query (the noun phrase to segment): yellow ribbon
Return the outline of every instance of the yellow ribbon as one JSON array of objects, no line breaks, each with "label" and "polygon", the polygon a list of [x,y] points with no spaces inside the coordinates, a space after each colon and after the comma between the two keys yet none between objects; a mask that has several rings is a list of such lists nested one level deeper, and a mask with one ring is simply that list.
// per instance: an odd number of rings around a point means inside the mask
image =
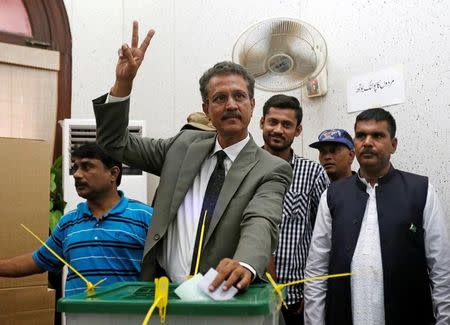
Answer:
[{"label": "yellow ribbon", "polygon": [[351,273],[345,273],[326,275],[307,278],[286,283],[281,284],[277,284],[268,272],[266,272],[266,276],[273,287],[279,298],[280,305],[283,304],[287,309],[287,306],[283,298],[282,292],[281,290],[286,287],[292,285],[299,284],[310,281],[322,280],[327,279],[341,277],[350,276],[353,274]]},{"label": "yellow ribbon", "polygon": [[207,210],[206,209],[203,218],[200,236],[199,240],[199,244],[198,249],[196,263],[193,276],[194,274],[195,276],[198,272],[201,254],[203,242],[204,233],[205,227],[205,223],[207,214]]},{"label": "yellow ribbon", "polygon": [[194,270],[194,273],[192,274],[187,275],[186,277],[188,280],[198,273],[199,266],[201,255],[202,250],[204,233],[205,227],[205,223],[207,214],[207,210],[205,210],[203,217],[200,235],[198,249],[197,253],[196,262]]},{"label": "yellow ribbon", "polygon": [[141,325],[147,325],[153,312],[156,307],[159,309],[160,323],[165,323],[166,313],[166,309],[168,302],[169,285],[169,281],[167,277],[161,277],[155,279],[155,294],[154,301],[147,313]]},{"label": "yellow ribbon", "polygon": [[33,236],[48,250],[58,259],[65,264],[69,268],[86,283],[87,288],[86,291],[88,294],[92,294],[97,286],[106,280],[106,278],[103,279],[94,284],[93,284],[89,281],[80,273],[54,251],[43,241],[35,234],[28,228],[25,225],[21,224],[21,226]]}]

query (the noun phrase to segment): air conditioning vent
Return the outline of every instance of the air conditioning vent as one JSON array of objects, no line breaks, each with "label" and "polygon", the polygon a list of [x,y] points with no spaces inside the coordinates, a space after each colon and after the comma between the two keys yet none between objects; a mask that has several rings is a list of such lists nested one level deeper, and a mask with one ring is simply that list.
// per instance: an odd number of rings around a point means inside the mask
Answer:
[{"label": "air conditioning vent", "polygon": [[[65,210],[66,213],[76,207],[77,203],[82,201],[75,190],[74,181],[72,170],[72,163],[71,151],[77,146],[87,143],[96,141],[95,120],[91,119],[66,119],[62,122],[63,132],[63,193],[64,199],[67,203]],[[143,202],[147,202],[147,174],[138,169],[131,168],[124,164],[122,180],[119,189],[123,191],[127,197],[135,199]],[[129,131],[140,136],[145,136],[145,121],[139,120],[129,120]]]},{"label": "air conditioning vent", "polygon": [[[94,142],[96,141],[96,130],[95,125],[69,125],[70,150],[69,153],[75,148],[87,143]],[[130,167],[124,164],[122,175],[142,175],[142,171],[138,169]],[[138,136],[142,136],[142,127],[136,126],[129,126],[129,132]],[[70,167],[70,175],[73,175],[73,171]],[[71,156],[70,158],[71,164],[73,164],[73,160]]]}]

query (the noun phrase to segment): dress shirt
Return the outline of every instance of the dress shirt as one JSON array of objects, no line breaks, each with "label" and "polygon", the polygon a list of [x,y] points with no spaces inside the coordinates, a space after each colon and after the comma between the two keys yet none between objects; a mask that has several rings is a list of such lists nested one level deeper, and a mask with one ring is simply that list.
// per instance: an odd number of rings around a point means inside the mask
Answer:
[{"label": "dress shirt", "polygon": [[[436,325],[450,324],[450,245],[442,208],[433,186],[429,182],[426,202],[423,214],[424,244],[429,274],[432,285],[432,297],[437,321]],[[320,203],[305,273],[306,278],[327,274],[331,247],[331,238],[332,220],[327,201],[327,190],[322,195]],[[325,324],[325,303],[327,288],[327,280],[306,282],[304,291],[305,303],[305,325],[315,325]],[[354,286],[354,280],[350,285]]]},{"label": "dress shirt", "polygon": [[351,296],[353,316],[353,324],[378,325],[385,325],[384,308],[384,297],[383,272],[378,220],[376,197],[376,188],[378,184],[373,186],[364,179],[360,178],[362,182],[366,185],[366,191],[369,195],[366,206],[356,247],[352,258],[351,267],[351,271],[353,275],[351,278]]}]

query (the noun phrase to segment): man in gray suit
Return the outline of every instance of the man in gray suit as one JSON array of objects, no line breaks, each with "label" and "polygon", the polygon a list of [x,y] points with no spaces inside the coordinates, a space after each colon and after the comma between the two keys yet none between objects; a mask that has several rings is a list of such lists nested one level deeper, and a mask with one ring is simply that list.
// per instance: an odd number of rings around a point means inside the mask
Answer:
[{"label": "man in gray suit", "polygon": [[[109,93],[93,101],[97,124],[97,141],[113,158],[161,177],[154,208],[154,212],[144,251],[142,279],[149,280],[166,273],[172,281],[181,282],[192,272],[196,259],[198,240],[203,217],[207,224],[200,257],[199,271],[203,273],[213,266],[219,272],[209,287],[212,292],[225,280],[223,289],[227,290],[233,285],[243,290],[257,277],[262,277],[270,255],[275,248],[278,234],[277,229],[281,219],[283,197],[291,181],[292,173],[290,165],[259,148],[247,131],[255,105],[254,94],[254,79],[239,65],[229,62],[220,62],[204,73],[200,80],[200,87],[203,103],[203,111],[211,120],[218,133],[186,130],[168,139],[139,138],[128,133],[127,129],[130,93],[132,84],[154,32],[150,30],[142,43],[138,48],[138,24],[134,22],[131,48],[124,43],[116,69],[116,82]],[[211,198],[210,183],[218,169],[224,170],[224,175],[220,183],[213,206],[206,210],[204,197]]]}]

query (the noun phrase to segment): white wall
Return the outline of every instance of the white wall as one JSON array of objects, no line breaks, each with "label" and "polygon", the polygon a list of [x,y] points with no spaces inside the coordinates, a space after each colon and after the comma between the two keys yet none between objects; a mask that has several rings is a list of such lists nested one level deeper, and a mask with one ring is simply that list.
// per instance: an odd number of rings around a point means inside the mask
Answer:
[{"label": "white wall", "polygon": [[[351,76],[402,63],[405,69],[407,103],[388,108],[397,120],[399,147],[392,161],[397,168],[428,175],[437,189],[447,215],[450,219],[450,177],[448,172],[450,168],[450,98],[447,94],[450,80],[450,62],[447,58],[450,51],[450,4],[444,1],[405,1],[337,1],[317,0],[225,1],[203,0],[192,1],[106,0],[88,1],[65,0],[73,39],[73,83],[72,116],[76,118],[92,118],[91,99],[107,91],[113,82],[117,51],[121,44],[129,41],[133,18],[141,22],[141,35],[151,27],[157,31],[135,84],[132,99],[131,118],[146,119],[150,136],[166,137],[174,134],[183,124],[188,113],[202,108],[197,82],[203,72],[216,62],[231,59],[232,47],[239,34],[251,24],[265,18],[287,16],[299,18],[310,23],[320,30],[327,42],[329,55],[328,63],[329,93],[323,98],[309,99],[299,90],[288,93],[300,97],[304,110],[304,134],[295,144],[295,151],[315,160],[318,152],[307,147],[322,129],[341,126],[351,132],[356,114],[346,114],[346,80]],[[272,93],[256,91],[257,108],[250,129],[257,142],[262,144],[258,123],[262,105]]]}]

